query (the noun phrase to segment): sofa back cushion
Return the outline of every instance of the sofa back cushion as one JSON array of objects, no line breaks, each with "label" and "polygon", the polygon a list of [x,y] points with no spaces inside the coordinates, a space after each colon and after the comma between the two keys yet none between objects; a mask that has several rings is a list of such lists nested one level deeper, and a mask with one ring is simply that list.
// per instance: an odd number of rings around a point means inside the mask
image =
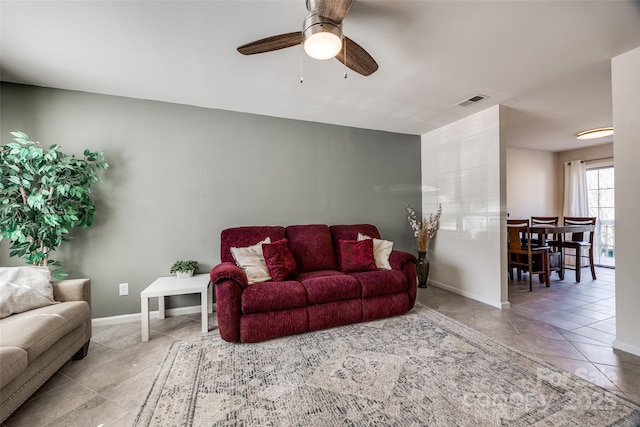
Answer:
[{"label": "sofa back cushion", "polygon": [[328,225],[313,224],[315,225],[301,225],[287,226],[286,233],[289,243],[289,247],[295,258],[299,273],[322,270],[336,270],[337,266],[331,234]]},{"label": "sofa back cushion", "polygon": [[376,226],[369,224],[357,224],[353,225],[332,225],[330,229],[336,254],[338,251],[338,242],[341,240],[357,240],[359,232],[360,233],[374,239],[381,239],[380,235]]},{"label": "sofa back cushion", "polygon": [[246,226],[242,227],[231,228],[223,230],[221,234],[221,250],[220,252],[221,262],[235,262],[231,252],[231,247],[246,247],[257,244],[258,242],[262,241],[269,236],[272,242],[280,240],[285,237],[285,231],[284,227],[278,226]]}]

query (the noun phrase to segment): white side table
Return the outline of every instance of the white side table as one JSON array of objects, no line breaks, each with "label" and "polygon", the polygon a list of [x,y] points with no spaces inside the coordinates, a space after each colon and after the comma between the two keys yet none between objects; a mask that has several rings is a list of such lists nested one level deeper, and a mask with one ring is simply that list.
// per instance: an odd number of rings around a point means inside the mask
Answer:
[{"label": "white side table", "polygon": [[158,297],[159,318],[165,319],[165,310],[164,297],[167,296],[197,293],[201,294],[202,333],[208,333],[208,313],[212,313],[212,301],[213,295],[209,274],[197,274],[189,278],[179,279],[174,276],[162,277],[158,278],[150,285],[141,292],[141,308],[142,324],[141,329],[143,342],[149,341],[149,298]]}]

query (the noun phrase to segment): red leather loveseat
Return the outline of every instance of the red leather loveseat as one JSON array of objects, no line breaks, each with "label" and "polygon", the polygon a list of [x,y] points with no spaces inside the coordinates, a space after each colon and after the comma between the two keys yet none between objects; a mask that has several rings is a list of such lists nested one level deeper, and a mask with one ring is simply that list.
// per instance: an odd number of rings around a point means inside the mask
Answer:
[{"label": "red leather loveseat", "polygon": [[[378,269],[375,264],[362,266],[360,255],[371,249],[370,243],[357,242],[358,234],[374,239],[381,239],[376,227],[368,224],[327,226],[315,225],[237,227],[224,230],[221,234],[221,263],[212,269],[210,275],[215,286],[218,326],[221,337],[228,342],[256,342],[268,339],[402,314],[412,309],[416,298],[416,258],[411,254],[395,250],[390,253],[386,269]],[[273,275],[281,277],[250,285],[246,274],[234,261],[234,249],[252,246],[265,248],[265,258],[268,247],[256,244],[268,238],[280,247],[285,246],[291,263],[285,263],[288,273]],[[349,257],[356,257],[353,264]]]}]

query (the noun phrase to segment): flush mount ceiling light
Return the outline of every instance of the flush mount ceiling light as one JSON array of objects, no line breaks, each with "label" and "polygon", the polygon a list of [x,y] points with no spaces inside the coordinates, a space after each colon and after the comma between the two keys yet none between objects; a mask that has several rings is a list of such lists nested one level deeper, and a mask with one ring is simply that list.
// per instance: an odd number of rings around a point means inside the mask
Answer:
[{"label": "flush mount ceiling light", "polygon": [[324,60],[333,58],[339,53],[342,48],[342,34],[341,25],[333,22],[316,14],[311,14],[305,20],[303,32],[305,52],[311,57],[315,59]]},{"label": "flush mount ceiling light", "polygon": [[604,137],[608,136],[613,135],[614,131],[613,132],[613,127],[605,127],[601,128],[598,128],[584,131],[577,134],[577,139],[592,139]]}]

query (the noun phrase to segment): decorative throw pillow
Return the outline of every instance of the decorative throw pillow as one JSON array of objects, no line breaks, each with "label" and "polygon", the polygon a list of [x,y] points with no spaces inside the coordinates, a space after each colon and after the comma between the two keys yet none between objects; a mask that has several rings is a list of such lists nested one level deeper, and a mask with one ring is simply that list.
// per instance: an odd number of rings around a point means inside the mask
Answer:
[{"label": "decorative throw pillow", "polygon": [[289,248],[288,239],[284,238],[273,243],[262,245],[263,253],[269,274],[274,281],[283,281],[295,275],[297,271],[297,267],[295,259]]},{"label": "decorative throw pillow", "polygon": [[246,273],[249,285],[271,280],[265,261],[263,254],[262,245],[266,243],[271,243],[271,239],[269,237],[251,246],[238,248],[233,246],[230,250],[237,265]]},{"label": "decorative throw pillow", "polygon": [[49,305],[56,304],[53,295],[53,288],[50,282],[51,276],[49,269],[46,267],[4,267],[0,268],[0,319],[14,314]]},{"label": "decorative throw pillow", "polygon": [[[373,238],[373,249],[376,266],[380,269],[390,270],[392,268],[389,262],[389,257],[392,251],[393,247],[393,242],[385,240]],[[358,233],[357,241],[369,239],[372,237]]]},{"label": "decorative throw pillow", "polygon": [[345,273],[377,270],[373,253],[373,243],[371,239],[367,239],[362,241],[344,240],[339,240],[338,245],[338,258],[340,271]]}]

